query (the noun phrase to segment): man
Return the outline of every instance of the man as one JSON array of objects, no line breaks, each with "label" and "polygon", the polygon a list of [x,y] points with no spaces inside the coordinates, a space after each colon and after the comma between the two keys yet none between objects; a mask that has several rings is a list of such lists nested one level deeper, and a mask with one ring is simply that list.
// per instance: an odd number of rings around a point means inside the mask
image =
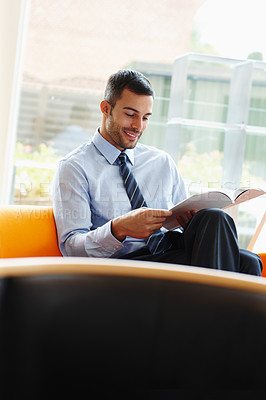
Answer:
[{"label": "man", "polygon": [[109,78],[104,99],[100,104],[102,115],[102,121],[91,142],[83,144],[61,160],[55,176],[53,189],[54,213],[57,228],[60,250],[64,256],[108,257],[158,261],[179,264],[184,264],[235,271],[261,276],[262,264],[260,258],[255,254],[238,248],[236,229],[232,218],[223,211],[215,209],[203,210],[196,213],[192,210],[188,210],[186,220],[177,217],[184,231],[163,232],[161,229],[166,217],[172,214],[168,209],[187,197],[184,182],[172,159],[165,152],[139,143],[139,139],[146,128],[149,118],[152,114],[154,92],[148,79],[138,72],[129,70],[120,70]]}]

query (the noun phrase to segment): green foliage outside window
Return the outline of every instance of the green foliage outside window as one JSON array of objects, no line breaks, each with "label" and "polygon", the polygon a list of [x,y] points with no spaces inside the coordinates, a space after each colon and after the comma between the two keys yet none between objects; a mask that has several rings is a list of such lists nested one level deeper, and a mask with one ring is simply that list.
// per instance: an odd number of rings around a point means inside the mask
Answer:
[{"label": "green foliage outside window", "polygon": [[54,174],[54,171],[59,158],[54,149],[44,144],[39,145],[38,149],[34,149],[29,145],[25,145],[21,143],[17,143],[15,153],[15,183],[14,196],[16,202],[23,202],[27,199],[36,199],[40,201],[44,200],[48,201],[51,196],[51,186]]}]

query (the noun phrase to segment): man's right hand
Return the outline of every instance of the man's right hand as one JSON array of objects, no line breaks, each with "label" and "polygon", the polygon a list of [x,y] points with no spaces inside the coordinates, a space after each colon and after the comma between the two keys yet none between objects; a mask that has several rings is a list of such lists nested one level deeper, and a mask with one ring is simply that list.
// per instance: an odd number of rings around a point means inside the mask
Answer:
[{"label": "man's right hand", "polygon": [[127,235],[136,238],[143,239],[147,238],[151,235],[157,230],[160,229],[167,216],[169,216],[173,213],[171,211],[160,209],[152,209],[143,207],[129,212],[119,217],[113,219],[111,223],[112,234],[119,240],[123,241]]}]

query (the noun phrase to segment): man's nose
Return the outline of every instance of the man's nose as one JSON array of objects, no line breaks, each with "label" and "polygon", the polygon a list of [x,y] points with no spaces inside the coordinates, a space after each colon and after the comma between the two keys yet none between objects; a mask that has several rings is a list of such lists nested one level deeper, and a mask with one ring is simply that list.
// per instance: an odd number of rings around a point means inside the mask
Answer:
[{"label": "man's nose", "polygon": [[132,127],[137,130],[140,131],[144,130],[143,129],[143,122],[141,117],[136,117],[138,118],[135,118],[132,124]]}]

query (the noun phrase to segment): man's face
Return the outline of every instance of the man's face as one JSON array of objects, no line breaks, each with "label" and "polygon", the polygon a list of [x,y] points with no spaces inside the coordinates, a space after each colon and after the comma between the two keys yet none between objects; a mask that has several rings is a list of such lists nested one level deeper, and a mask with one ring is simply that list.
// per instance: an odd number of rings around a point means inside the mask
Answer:
[{"label": "man's face", "polygon": [[153,96],[135,94],[127,89],[124,89],[121,96],[117,101],[114,108],[109,107],[108,115],[106,118],[105,128],[101,128],[101,133],[103,137],[120,150],[134,148],[145,129],[146,129],[149,117],[152,113],[153,100]]}]

